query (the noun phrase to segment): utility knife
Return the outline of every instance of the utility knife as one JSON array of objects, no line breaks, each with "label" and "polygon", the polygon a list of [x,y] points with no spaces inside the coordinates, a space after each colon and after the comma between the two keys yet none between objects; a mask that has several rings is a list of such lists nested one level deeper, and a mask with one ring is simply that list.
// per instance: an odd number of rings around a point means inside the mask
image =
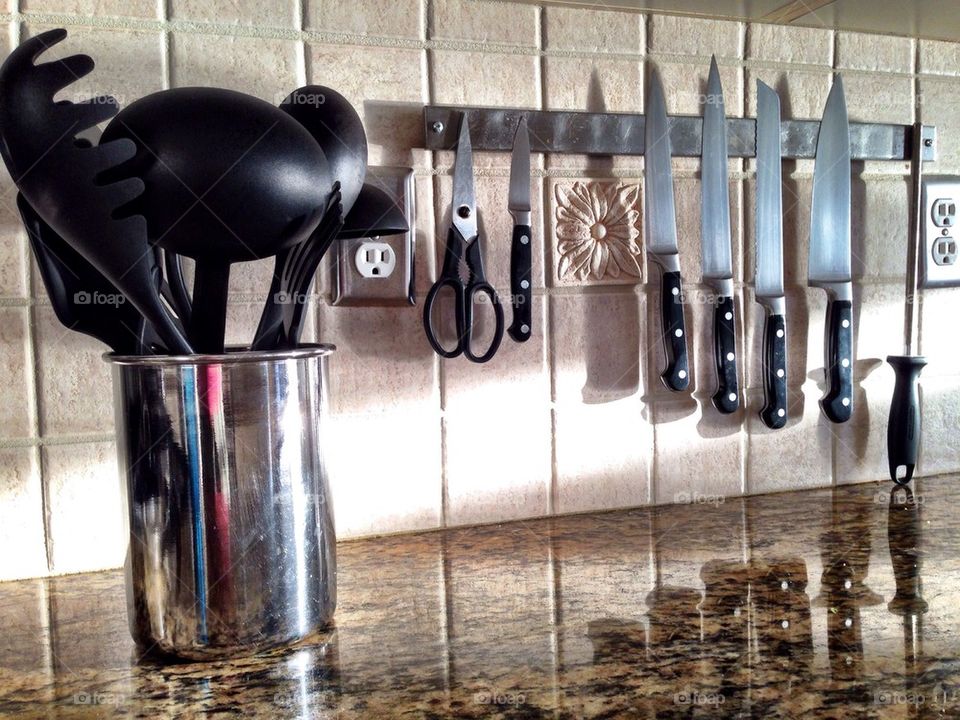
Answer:
[{"label": "utility knife", "polygon": [[786,327],[784,285],[782,219],[780,116],[780,103],[778,93],[758,79],[757,84],[758,107],[756,125],[756,241],[755,286],[756,300],[766,308],[763,337],[762,369],[764,393],[764,404],[759,416],[767,427],[777,429],[784,427],[788,419],[787,398]]},{"label": "utility knife", "polygon": [[651,75],[646,101],[644,161],[645,231],[645,243],[649,256],[661,269],[661,299],[660,308],[661,330],[667,365],[660,375],[664,385],[672,391],[684,391],[688,387],[689,379],[682,287],[676,229],[675,203],[671,162],[670,124],[666,112],[664,95],[659,73],[654,69]]},{"label": "utility knife", "polygon": [[532,251],[530,184],[530,150],[529,135],[525,117],[521,117],[515,135],[511,163],[509,188],[508,209],[513,218],[514,224],[512,236],[510,274],[511,288],[512,322],[507,331],[515,342],[525,342],[530,338],[532,329]]},{"label": "utility knife", "polygon": [[712,399],[714,406],[723,414],[735,413],[739,406],[739,391],[736,352],[736,311],[734,295],[728,184],[728,159],[725,111],[719,72],[714,56],[711,61],[703,113],[701,156],[702,181],[701,226],[702,248],[702,273],[704,282],[712,287],[716,296],[714,309],[713,342],[717,387]]}]

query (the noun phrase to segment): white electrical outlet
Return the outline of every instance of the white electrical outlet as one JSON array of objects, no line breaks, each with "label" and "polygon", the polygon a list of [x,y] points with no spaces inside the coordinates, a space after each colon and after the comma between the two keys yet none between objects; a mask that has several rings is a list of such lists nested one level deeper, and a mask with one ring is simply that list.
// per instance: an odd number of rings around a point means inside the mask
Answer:
[{"label": "white electrical outlet", "polygon": [[335,253],[330,253],[332,261],[332,305],[369,306],[414,305],[415,227],[414,186],[413,171],[409,168],[368,167],[366,182],[372,183],[392,197],[407,219],[410,229],[408,233],[372,238],[340,239],[335,245]]},{"label": "white electrical outlet", "polygon": [[923,205],[923,249],[921,287],[960,286],[960,245],[957,233],[957,210],[960,205],[960,176],[929,176],[923,179],[922,201]]}]

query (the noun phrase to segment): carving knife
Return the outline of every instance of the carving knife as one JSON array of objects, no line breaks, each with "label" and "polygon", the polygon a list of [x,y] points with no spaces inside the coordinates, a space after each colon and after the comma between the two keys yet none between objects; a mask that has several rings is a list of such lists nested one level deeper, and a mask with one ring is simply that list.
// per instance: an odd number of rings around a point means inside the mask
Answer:
[{"label": "carving knife", "polygon": [[780,104],[778,93],[758,79],[757,84],[758,105],[756,139],[756,240],[755,294],[758,302],[764,306],[767,312],[764,324],[762,366],[764,393],[764,405],[759,415],[767,428],[778,429],[784,427],[788,419],[787,400],[786,334],[783,257],[781,173]]},{"label": "carving knife", "polygon": [[645,242],[649,257],[661,268],[661,328],[666,357],[666,366],[660,377],[667,388],[676,391],[685,391],[689,382],[682,288],[676,231],[675,203],[671,163],[670,125],[667,117],[663,89],[659,75],[654,68],[651,74],[646,103],[644,163],[645,161]]},{"label": "carving knife", "polygon": [[722,89],[716,59],[712,57],[703,114],[701,153],[701,193],[702,273],[704,281],[712,287],[716,295],[713,326],[714,356],[718,388],[712,397],[713,405],[723,414],[734,413],[739,406],[739,396],[736,354],[736,327],[729,209],[726,120]]},{"label": "carving knife", "polygon": [[815,157],[808,264],[808,285],[826,290],[828,297],[825,343],[825,370],[828,388],[820,401],[821,412],[832,422],[841,423],[849,420],[853,409],[852,385],[853,351],[852,284],[850,224],[850,162],[848,118],[841,76],[837,75],[828,97],[820,126]]},{"label": "carving knife", "polygon": [[507,332],[515,342],[524,342],[530,338],[532,322],[532,279],[530,175],[530,150],[529,135],[525,117],[521,117],[515,135],[512,154],[509,187],[508,209],[513,218],[514,224],[512,236],[510,275],[511,286],[512,322]]}]

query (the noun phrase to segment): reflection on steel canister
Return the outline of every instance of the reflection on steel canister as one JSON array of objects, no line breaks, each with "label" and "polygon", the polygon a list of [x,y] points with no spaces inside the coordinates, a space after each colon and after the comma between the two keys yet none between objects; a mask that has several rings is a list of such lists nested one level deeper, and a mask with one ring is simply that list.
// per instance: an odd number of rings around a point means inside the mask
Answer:
[{"label": "reflection on steel canister", "polygon": [[336,602],[334,529],[324,459],[323,409],[325,404],[327,362],[332,346],[310,346],[291,351],[264,353],[238,352],[217,356],[161,357],[106,357],[113,365],[119,464],[127,501],[130,541],[126,562],[130,632],[141,646],[191,659],[251,651],[298,640],[330,622]]}]

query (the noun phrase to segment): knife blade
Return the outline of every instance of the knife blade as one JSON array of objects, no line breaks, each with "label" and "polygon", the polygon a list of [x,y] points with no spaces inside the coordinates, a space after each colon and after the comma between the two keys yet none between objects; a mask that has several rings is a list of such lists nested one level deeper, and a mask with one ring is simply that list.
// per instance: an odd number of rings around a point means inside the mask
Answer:
[{"label": "knife blade", "polygon": [[853,351],[852,284],[850,226],[850,163],[848,118],[841,76],[837,75],[827,100],[820,126],[815,159],[808,266],[808,285],[826,290],[829,299],[825,333],[825,370],[827,378],[827,389],[820,401],[821,410],[827,418],[836,423],[847,422],[853,411],[852,383]]},{"label": "knife blade", "polygon": [[703,118],[701,152],[701,195],[702,273],[704,281],[712,287],[716,294],[713,325],[714,357],[718,388],[712,397],[713,405],[723,414],[734,413],[739,406],[739,397],[736,356],[736,312],[733,294],[733,275],[729,208],[726,119],[721,83],[716,58],[712,57],[709,72],[706,99],[703,105]]},{"label": "knife blade", "polygon": [[756,247],[755,290],[756,300],[766,308],[763,337],[762,369],[764,389],[764,405],[760,412],[760,417],[766,426],[775,429],[784,427],[788,418],[787,398],[786,333],[783,257],[781,173],[780,108],[779,95],[759,79],[757,83],[756,176]]},{"label": "knife blade", "polygon": [[525,117],[521,117],[515,135],[511,161],[508,204],[508,209],[513,218],[514,224],[512,235],[510,275],[511,285],[512,322],[507,332],[515,342],[525,342],[530,338],[532,327],[532,244],[530,185],[530,150],[529,135]]},{"label": "knife blade", "polygon": [[667,115],[663,90],[658,72],[653,68],[646,98],[645,137],[644,157],[645,243],[650,257],[661,269],[661,301],[660,306],[661,330],[667,365],[661,374],[661,379],[666,387],[674,391],[684,391],[689,383],[682,288],[676,231],[675,203],[671,162],[670,125]]}]

